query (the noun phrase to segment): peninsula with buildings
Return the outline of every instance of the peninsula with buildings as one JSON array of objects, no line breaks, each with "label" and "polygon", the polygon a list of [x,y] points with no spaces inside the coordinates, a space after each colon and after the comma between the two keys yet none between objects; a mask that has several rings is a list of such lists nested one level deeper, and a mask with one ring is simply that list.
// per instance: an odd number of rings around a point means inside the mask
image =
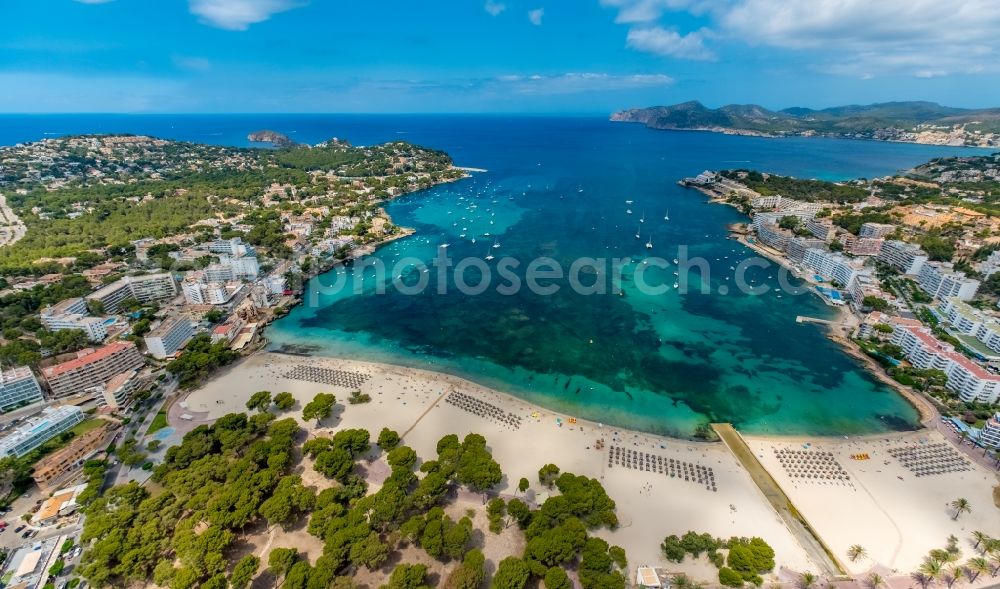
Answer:
[{"label": "peninsula with buildings", "polygon": [[750,215],[750,223],[732,228],[735,239],[795,271],[827,304],[842,308],[841,332],[834,330],[834,338],[872,359],[899,389],[928,398],[958,434],[988,451],[1000,447],[1000,413],[995,413],[1000,394],[1000,259],[1000,153],[988,156],[937,159],[895,176],[838,183],[785,177],[749,170],[707,171],[681,183],[706,193],[712,201],[729,204]]},{"label": "peninsula with buildings", "polygon": [[967,109],[947,107],[928,102],[898,102],[813,109],[797,107],[774,111],[755,104],[741,105],[734,104],[712,109],[695,100],[674,105],[627,109],[613,113],[610,121],[640,123],[651,129],[709,131],[729,134],[774,137],[795,136],[822,136],[941,145],[989,147],[1000,145],[1000,109]]}]

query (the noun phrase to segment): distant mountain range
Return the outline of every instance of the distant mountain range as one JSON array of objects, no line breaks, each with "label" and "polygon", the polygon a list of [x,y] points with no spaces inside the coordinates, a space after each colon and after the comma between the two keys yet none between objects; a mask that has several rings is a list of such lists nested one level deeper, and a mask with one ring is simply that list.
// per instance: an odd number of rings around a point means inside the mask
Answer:
[{"label": "distant mountain range", "polygon": [[760,136],[803,136],[820,135],[947,145],[1000,146],[1000,108],[982,109],[968,109],[947,107],[931,102],[893,102],[868,105],[850,105],[819,110],[797,107],[773,111],[757,105],[727,105],[716,109],[708,108],[696,100],[673,105],[623,110],[610,115],[612,121],[641,123],[653,129],[676,130],[697,130]]}]

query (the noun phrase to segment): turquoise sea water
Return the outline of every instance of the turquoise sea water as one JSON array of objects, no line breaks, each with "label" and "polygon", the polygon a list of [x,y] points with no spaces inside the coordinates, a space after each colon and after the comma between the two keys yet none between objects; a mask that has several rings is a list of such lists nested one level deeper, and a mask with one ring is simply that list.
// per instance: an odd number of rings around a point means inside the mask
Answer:
[{"label": "turquoise sea water", "polygon": [[[726,421],[749,433],[846,435],[913,428],[917,413],[900,396],[874,380],[814,325],[796,324],[795,316],[832,317],[832,313],[815,295],[718,293],[733,283],[731,267],[754,254],[726,238],[726,225],[743,219],[730,207],[707,204],[702,194],[678,187],[675,181],[707,169],[743,167],[816,178],[837,179],[888,174],[940,155],[972,153],[964,149],[825,139],[762,139],[703,133],[659,132],[593,118],[492,117],[207,115],[182,117],[0,117],[0,143],[37,139],[44,133],[129,131],[189,140],[244,145],[246,132],[269,127],[310,143],[337,135],[360,145],[401,138],[448,151],[458,164],[490,170],[466,180],[397,199],[386,207],[397,224],[417,229],[414,235],[382,247],[374,256],[389,267],[406,257],[429,262],[444,242],[452,259],[511,256],[524,264],[539,256],[549,256],[565,266],[581,257],[676,258],[681,245],[710,264],[709,283],[712,295],[669,289],[675,267],[650,272],[651,281],[667,285],[666,294],[641,294],[627,270],[621,282],[623,295],[578,294],[565,287],[549,297],[522,291],[506,296],[489,287],[482,295],[436,294],[432,287],[415,296],[391,289],[376,295],[377,278],[367,272],[361,294],[324,287],[335,282],[336,272],[314,279],[305,303],[266,330],[272,347],[306,346],[318,353],[398,363],[454,373],[564,412],[615,425],[678,436],[689,436],[699,422]],[[777,285],[774,265],[749,274],[757,284]],[[403,268],[385,278],[419,282],[421,271]],[[464,275],[474,284],[480,275],[473,269]],[[634,238],[643,212],[642,239]]]}]

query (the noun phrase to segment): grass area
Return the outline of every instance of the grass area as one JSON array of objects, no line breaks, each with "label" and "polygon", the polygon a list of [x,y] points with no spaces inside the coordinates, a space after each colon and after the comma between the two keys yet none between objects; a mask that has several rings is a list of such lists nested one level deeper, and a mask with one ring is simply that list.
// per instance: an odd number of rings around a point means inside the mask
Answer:
[{"label": "grass area", "polygon": [[87,419],[74,426],[70,431],[74,434],[74,438],[80,436],[98,427],[107,422],[101,419],[95,418]]},{"label": "grass area", "polygon": [[158,411],[145,435],[150,435],[168,426],[166,410]]},{"label": "grass area", "polygon": [[989,359],[996,358],[998,353],[989,348],[982,342],[973,336],[964,334],[952,334],[967,348],[974,353],[978,354],[985,358]]}]

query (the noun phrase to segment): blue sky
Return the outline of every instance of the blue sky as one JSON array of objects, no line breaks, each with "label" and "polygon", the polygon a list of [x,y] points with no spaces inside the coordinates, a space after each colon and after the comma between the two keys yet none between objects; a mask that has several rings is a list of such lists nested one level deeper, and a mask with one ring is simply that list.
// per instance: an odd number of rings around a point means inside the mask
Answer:
[{"label": "blue sky", "polygon": [[758,103],[773,108],[920,99],[967,107],[1000,106],[1000,7],[995,0],[375,0],[356,2],[329,0],[5,0],[0,35],[0,112],[523,112],[604,113],[621,108],[699,100],[711,106],[733,103]]}]

